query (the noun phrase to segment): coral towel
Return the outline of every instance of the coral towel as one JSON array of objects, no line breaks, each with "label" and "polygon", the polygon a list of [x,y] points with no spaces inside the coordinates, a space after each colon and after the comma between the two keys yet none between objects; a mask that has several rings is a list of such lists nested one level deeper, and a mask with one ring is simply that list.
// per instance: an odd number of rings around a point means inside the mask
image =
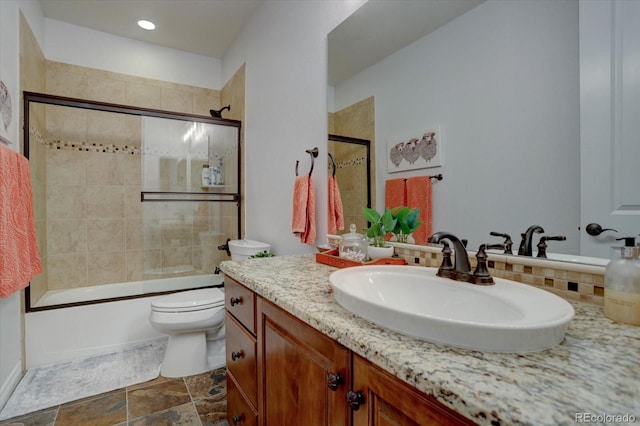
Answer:
[{"label": "coral towel", "polygon": [[419,219],[422,223],[413,234],[414,242],[421,245],[426,244],[428,238],[432,233],[432,185],[430,176],[417,176],[406,179],[406,191],[407,195],[406,206],[412,209],[416,208],[420,209]]},{"label": "coral towel", "polygon": [[344,221],[343,206],[339,187],[335,176],[329,176],[328,185],[328,230],[329,234],[336,234],[340,230],[344,230]]},{"label": "coral towel", "polygon": [[399,178],[395,179],[391,179],[386,181],[385,188],[385,207],[391,209],[395,207],[402,206],[406,205],[407,193],[406,191],[405,178]]},{"label": "coral towel", "polygon": [[315,195],[313,181],[309,175],[297,176],[294,184],[293,199],[293,207],[292,232],[300,237],[301,242],[311,245],[315,244],[316,237],[315,214]]},{"label": "coral towel", "polygon": [[0,297],[5,298],[26,287],[31,279],[42,271],[41,261],[39,256],[36,237],[29,161],[24,156],[0,144]]},{"label": "coral towel", "polygon": [[412,209],[416,208],[420,209],[419,219],[422,223],[412,235],[415,243],[423,245],[427,243],[427,239],[432,233],[432,189],[431,178],[428,176],[415,176],[417,177],[391,179],[386,181],[385,190],[385,204],[386,208],[392,209],[399,206],[406,206]]}]

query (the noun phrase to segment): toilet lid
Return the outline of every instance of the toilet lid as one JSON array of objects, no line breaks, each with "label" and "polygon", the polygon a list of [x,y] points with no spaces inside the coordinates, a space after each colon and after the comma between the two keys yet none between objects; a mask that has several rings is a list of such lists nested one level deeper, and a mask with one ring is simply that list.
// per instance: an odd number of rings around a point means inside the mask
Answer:
[{"label": "toilet lid", "polygon": [[151,303],[152,309],[159,312],[187,312],[207,309],[224,305],[224,293],[216,288],[210,288],[206,289],[192,290],[173,293],[159,298]]}]

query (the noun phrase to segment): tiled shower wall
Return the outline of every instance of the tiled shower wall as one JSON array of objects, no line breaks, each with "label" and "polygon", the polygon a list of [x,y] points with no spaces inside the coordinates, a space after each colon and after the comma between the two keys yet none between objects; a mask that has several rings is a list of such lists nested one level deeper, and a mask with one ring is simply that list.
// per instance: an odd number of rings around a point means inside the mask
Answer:
[{"label": "tiled shower wall", "polygon": [[[187,265],[204,272],[212,272],[223,254],[216,246],[236,237],[237,209],[235,203],[157,202],[141,203],[141,126],[139,117],[54,106],[32,108],[30,156],[33,177],[37,235],[45,272],[31,282],[32,299],[35,300],[47,290],[162,277],[163,273],[182,270],[189,275]],[[21,19],[21,90],[207,116],[210,108],[220,108],[220,91],[131,76],[49,61],[45,59],[26,21]]]},{"label": "tiled shower wall", "polygon": [[[366,227],[367,223],[362,214],[362,207],[366,207],[366,181],[361,178],[366,175],[366,161],[360,161],[363,150],[360,146],[353,147],[347,144],[338,143],[334,144],[329,143],[330,148],[333,145],[341,147],[333,153],[340,166],[336,174],[343,202],[345,223],[345,232],[349,232],[349,224],[355,223],[359,233]],[[376,206],[375,159],[375,119],[374,98],[370,97],[334,113],[329,113],[329,133],[337,135],[369,140],[370,144],[371,166],[371,184],[372,208]]]}]

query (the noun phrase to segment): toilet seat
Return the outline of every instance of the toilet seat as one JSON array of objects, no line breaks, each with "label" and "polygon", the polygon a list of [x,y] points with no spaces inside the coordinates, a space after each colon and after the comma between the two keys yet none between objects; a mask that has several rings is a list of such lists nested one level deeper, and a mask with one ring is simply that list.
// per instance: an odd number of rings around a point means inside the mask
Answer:
[{"label": "toilet seat", "polygon": [[151,307],[152,311],[174,313],[199,311],[224,306],[224,293],[216,288],[210,288],[173,293],[162,297],[152,302]]}]

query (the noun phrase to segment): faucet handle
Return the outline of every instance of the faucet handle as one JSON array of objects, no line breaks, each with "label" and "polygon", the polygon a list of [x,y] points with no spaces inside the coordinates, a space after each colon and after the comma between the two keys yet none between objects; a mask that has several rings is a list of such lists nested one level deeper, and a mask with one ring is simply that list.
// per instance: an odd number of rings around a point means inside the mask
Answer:
[{"label": "faucet handle", "polygon": [[[510,235],[506,233],[501,233],[493,231],[491,231],[490,234],[492,236],[496,236],[504,238],[505,240],[503,244],[504,246],[504,254],[513,254],[512,251],[513,242]],[[492,249],[496,247],[490,247],[488,246],[487,248]]]},{"label": "faucet handle", "polygon": [[448,277],[450,274],[450,272],[454,270],[454,267],[451,260],[451,256],[452,250],[449,245],[446,241],[440,241],[443,246],[442,252],[443,256],[443,260],[438,272],[442,276]]},{"label": "faucet handle", "polygon": [[546,250],[547,246],[546,241],[564,241],[566,240],[566,236],[543,236],[537,245],[538,248],[538,252],[537,257],[540,258],[547,258],[546,254]]},{"label": "faucet handle", "polygon": [[478,284],[489,285],[495,283],[489,272],[487,268],[487,260],[488,256],[486,253],[486,249],[504,248],[504,245],[500,244],[495,244],[491,245],[487,244],[481,244],[476,254],[477,264],[476,268],[473,274],[473,283]]}]

